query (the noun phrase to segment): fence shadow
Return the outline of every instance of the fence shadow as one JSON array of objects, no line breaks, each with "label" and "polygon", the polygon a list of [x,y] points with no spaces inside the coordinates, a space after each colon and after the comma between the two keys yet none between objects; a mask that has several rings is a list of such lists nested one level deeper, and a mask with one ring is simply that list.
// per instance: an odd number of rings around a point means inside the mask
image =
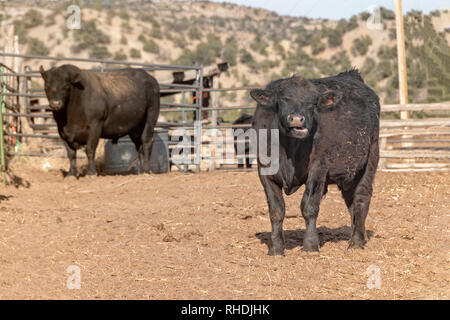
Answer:
[{"label": "fence shadow", "polygon": [[[343,226],[336,228],[322,227],[317,228],[319,235],[319,244],[321,248],[325,243],[332,242],[334,243],[342,241],[346,241],[350,240],[351,234],[351,228],[348,226]],[[286,250],[291,250],[297,247],[302,247],[305,234],[306,230],[303,229],[299,230],[284,230]],[[271,246],[271,232],[261,232],[254,235],[259,239],[261,243],[266,244],[268,248]],[[366,233],[369,240],[373,236],[374,232],[370,230],[366,230]]]},{"label": "fence shadow", "polygon": [[32,184],[28,181],[16,175],[9,171],[7,171],[6,174],[7,178],[7,182],[5,182],[9,185],[12,185],[17,188],[22,187],[29,188],[31,185]]},{"label": "fence shadow", "polygon": [[0,194],[0,202],[7,200],[9,200],[9,198],[13,197],[12,195],[8,196]]}]

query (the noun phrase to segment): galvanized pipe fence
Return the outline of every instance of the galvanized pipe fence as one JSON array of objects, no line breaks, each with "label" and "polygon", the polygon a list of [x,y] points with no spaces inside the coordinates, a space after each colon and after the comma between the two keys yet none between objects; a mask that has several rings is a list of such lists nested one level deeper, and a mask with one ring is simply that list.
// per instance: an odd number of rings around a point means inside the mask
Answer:
[{"label": "galvanized pipe fence", "polygon": [[[250,87],[221,89],[207,88],[203,87],[203,66],[194,66],[167,65],[98,59],[70,58],[6,53],[0,52],[0,56],[23,58],[27,63],[19,73],[7,68],[0,69],[0,80],[6,77],[14,80],[16,84],[12,87],[7,85],[6,81],[0,82],[8,88],[0,92],[1,101],[5,100],[5,108],[2,113],[1,118],[15,126],[13,131],[9,125],[4,132],[10,147],[6,152],[6,156],[66,157],[65,152],[55,155],[42,147],[50,145],[62,149],[63,144],[57,132],[57,128],[46,97],[40,72],[31,68],[29,64],[37,60],[39,64],[52,63],[88,63],[93,72],[105,72],[128,67],[136,67],[152,73],[159,82],[161,93],[182,94],[182,101],[161,101],[160,115],[164,116],[169,113],[182,113],[182,122],[158,122],[155,130],[164,129],[169,130],[169,137],[176,129],[183,129],[188,144],[169,138],[169,161],[182,171],[194,170],[198,172],[203,168],[214,170],[216,166],[210,166],[211,162],[219,164],[217,169],[226,167],[220,161],[223,157],[218,154],[214,157],[202,156],[202,146],[211,145],[214,150],[221,143],[235,143],[236,139],[219,142],[203,139],[202,131],[207,129],[222,130],[238,127],[247,128],[251,125],[234,126],[221,123],[209,123],[205,120],[201,121],[203,112],[224,111],[238,109],[254,109],[256,106],[236,106],[232,107],[218,106],[203,108],[203,95],[205,91],[214,94],[227,91],[250,90]],[[159,72],[188,71],[195,70],[195,80],[193,84],[173,83],[161,82],[154,73]],[[21,148],[34,141],[41,147],[39,151],[26,151]],[[185,147],[182,155],[176,155],[173,159],[171,151],[175,147]],[[195,121],[188,121],[186,114],[195,113],[194,119],[199,120],[196,125]],[[177,156],[185,159],[191,159],[190,163],[177,160]],[[234,161],[227,164],[236,167],[237,161],[232,154]],[[78,158],[86,158],[83,154]],[[248,154],[240,157],[248,157]],[[190,99],[189,94],[194,96]]]}]

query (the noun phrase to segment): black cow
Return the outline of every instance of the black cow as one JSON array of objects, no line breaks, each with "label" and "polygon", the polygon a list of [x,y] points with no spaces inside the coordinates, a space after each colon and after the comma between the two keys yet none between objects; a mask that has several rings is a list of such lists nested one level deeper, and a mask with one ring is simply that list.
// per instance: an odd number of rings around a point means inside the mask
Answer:
[{"label": "black cow", "polygon": [[[249,146],[249,142],[245,142],[244,154],[239,154],[239,151],[237,145],[237,140],[242,140],[246,138],[243,135],[243,134],[236,137],[236,142],[235,140],[234,147],[235,151],[238,156],[245,156],[245,167],[247,168],[251,168],[252,166],[251,160],[249,152],[250,147]],[[233,125],[250,124],[252,123],[253,116],[248,114],[244,113],[232,123]],[[238,168],[243,168],[244,166],[243,159],[238,157]],[[248,129],[247,128],[233,127],[234,130],[242,129],[244,131],[244,135],[246,133]]]},{"label": "black cow", "polygon": [[45,91],[58,128],[59,134],[65,143],[70,163],[70,169],[68,175],[77,175],[76,162],[76,150],[85,145],[88,159],[88,175],[96,174],[95,161],[95,151],[100,138],[112,139],[115,144],[121,136],[129,135],[143,160],[143,168],[146,173],[150,170],[150,157],[152,148],[154,128],[158,118],[160,109],[159,86],[156,80],[144,70],[136,69],[124,69],[102,73],[95,73],[91,71],[82,70],[73,65],[67,64],[45,71],[41,65],[40,71],[45,83]]},{"label": "black cow", "polygon": [[310,79],[295,77],[277,80],[269,84],[265,90],[256,89],[251,91],[251,95],[258,103],[254,118],[253,128],[259,133],[259,129],[279,129],[279,171],[272,175],[261,175],[263,165],[258,158],[258,166],[259,176],[267,197],[272,228],[272,244],[269,250],[269,255],[284,255],[285,243],[282,226],[285,215],[285,205],[281,189],[288,195],[292,194],[304,184],[306,186],[301,203],[301,209],[306,225],[306,230],[303,245],[303,251],[319,251],[319,240],[316,225],[321,198],[326,194],[328,184],[337,184],[340,190],[351,215],[352,232],[349,247],[365,247],[365,220],[368,213],[372,192],[372,186],[379,158],[379,117],[380,111],[379,98],[372,89],[365,85],[358,70],[351,70],[328,78]]}]

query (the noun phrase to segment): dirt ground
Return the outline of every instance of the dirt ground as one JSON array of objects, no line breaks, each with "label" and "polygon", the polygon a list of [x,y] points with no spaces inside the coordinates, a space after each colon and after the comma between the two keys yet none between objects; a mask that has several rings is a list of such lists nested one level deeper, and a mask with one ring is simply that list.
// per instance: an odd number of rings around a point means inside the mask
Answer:
[{"label": "dirt ground", "polygon": [[[449,233],[450,211],[450,173],[377,173],[373,197],[366,227],[371,236],[365,250],[347,250],[347,242],[350,236],[350,217],[336,187],[331,187],[321,206],[318,223],[321,243],[320,253],[306,253],[301,251],[305,225],[298,208],[304,188],[287,198],[287,218],[284,225],[288,248],[284,257],[267,256],[270,225],[265,197],[256,172],[234,172],[174,173],[159,175],[105,176],[64,179],[57,168],[46,172],[30,166],[15,166],[14,172],[22,186],[0,186],[0,298],[5,299],[257,299],[450,299],[450,237]],[[67,289],[67,268],[72,265],[79,266],[81,273],[81,289]],[[380,276],[379,289],[373,288],[377,270]]]}]

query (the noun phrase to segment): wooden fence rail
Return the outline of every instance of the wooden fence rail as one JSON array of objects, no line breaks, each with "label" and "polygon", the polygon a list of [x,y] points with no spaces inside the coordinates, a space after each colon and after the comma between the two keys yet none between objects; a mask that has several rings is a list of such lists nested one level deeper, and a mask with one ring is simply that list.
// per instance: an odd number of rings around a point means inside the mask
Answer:
[{"label": "wooden fence rail", "polygon": [[[379,169],[386,171],[450,171],[450,102],[445,102],[428,104],[384,105],[380,108],[382,113],[408,111],[425,112],[429,113],[427,118],[419,119],[395,120],[381,120],[380,125],[380,158]],[[437,117],[429,117],[432,112],[437,112]],[[442,112],[448,113],[443,117]]]}]

